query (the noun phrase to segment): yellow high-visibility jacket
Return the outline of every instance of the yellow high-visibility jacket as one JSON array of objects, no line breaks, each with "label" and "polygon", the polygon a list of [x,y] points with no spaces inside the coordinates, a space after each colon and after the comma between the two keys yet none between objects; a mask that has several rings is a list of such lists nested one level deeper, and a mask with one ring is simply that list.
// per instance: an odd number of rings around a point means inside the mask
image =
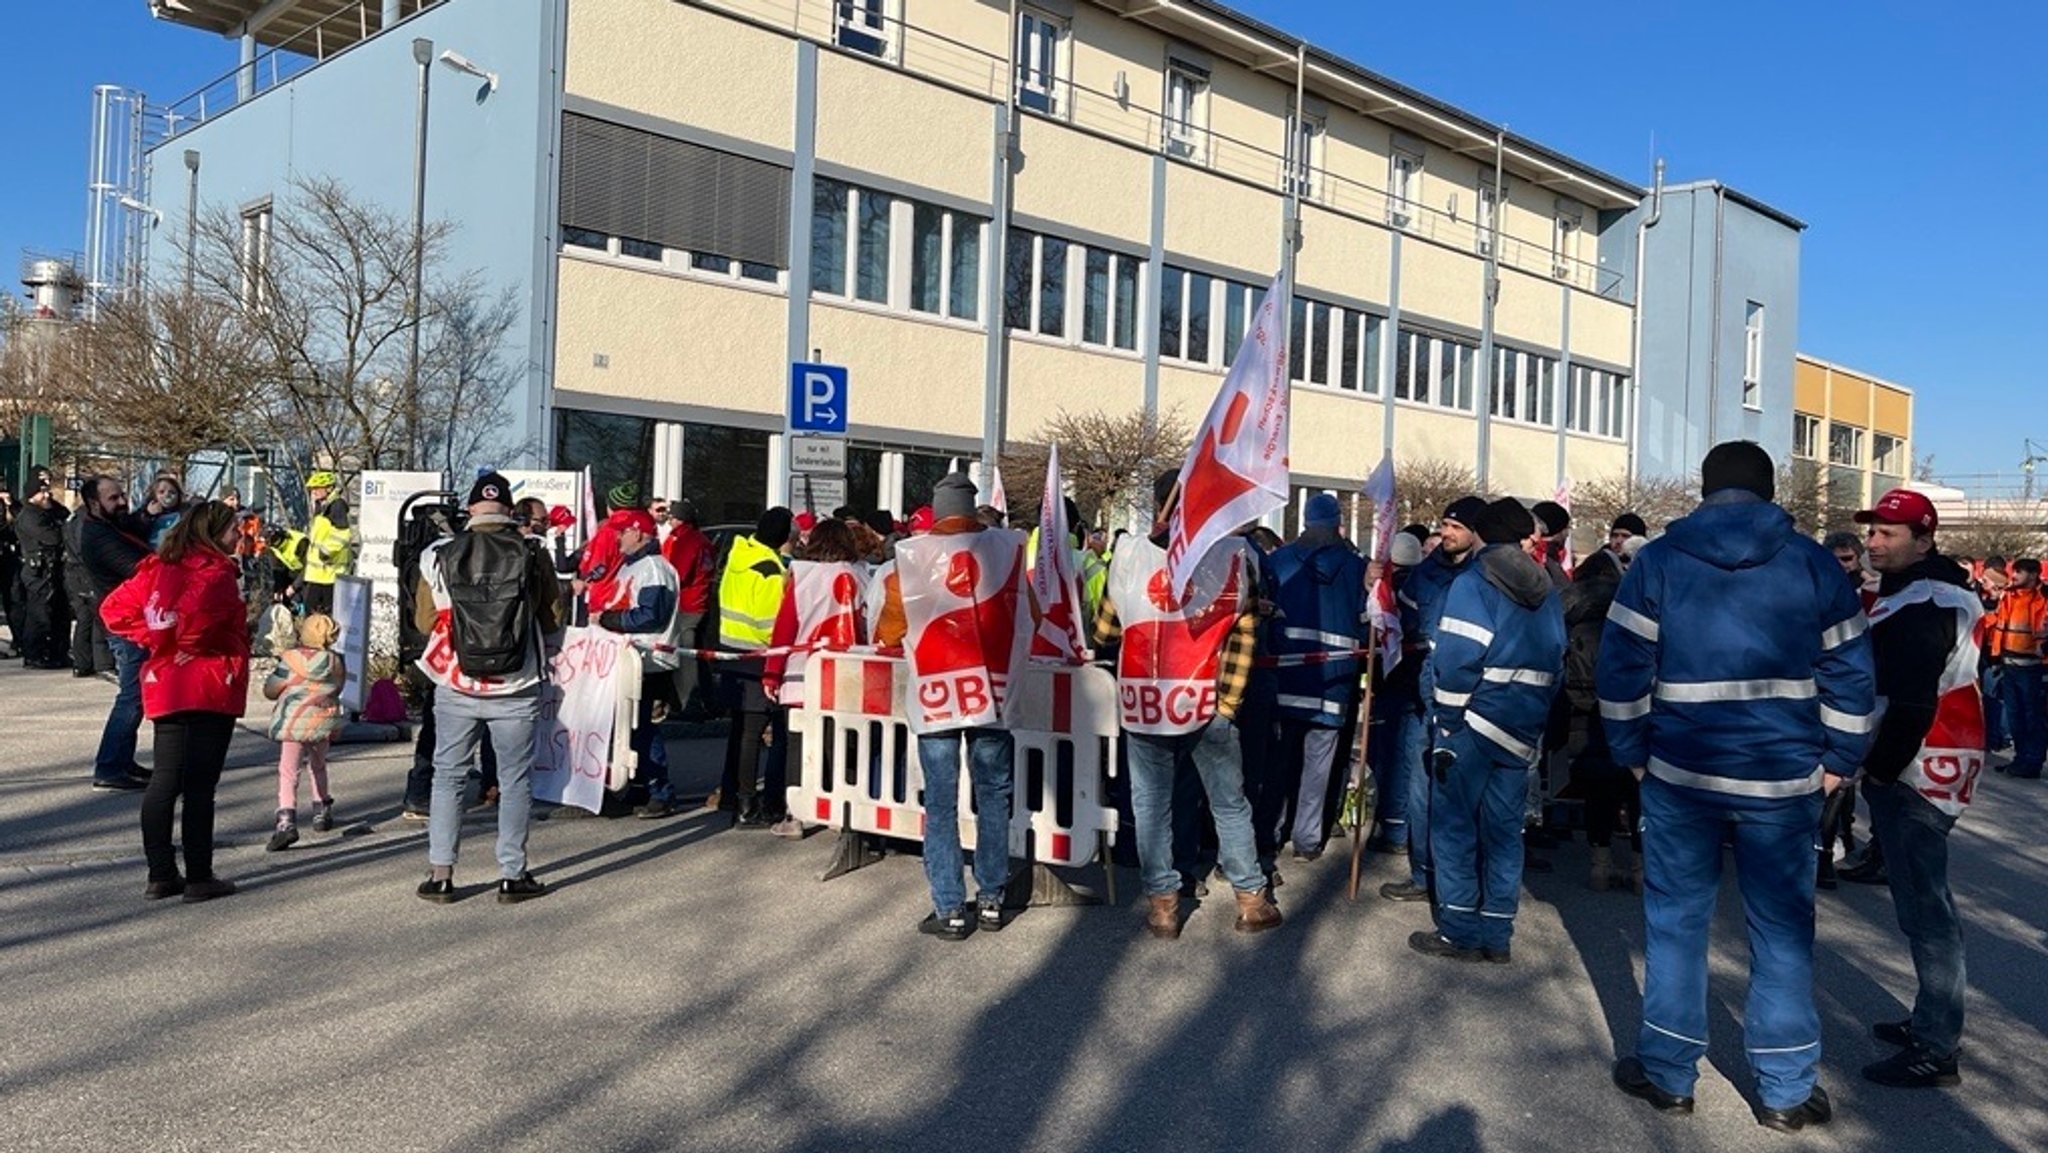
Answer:
[{"label": "yellow high-visibility jacket", "polygon": [[776,618],[782,603],[787,569],[777,551],[744,534],[734,539],[719,583],[720,642],[729,648],[755,650],[768,648]]}]

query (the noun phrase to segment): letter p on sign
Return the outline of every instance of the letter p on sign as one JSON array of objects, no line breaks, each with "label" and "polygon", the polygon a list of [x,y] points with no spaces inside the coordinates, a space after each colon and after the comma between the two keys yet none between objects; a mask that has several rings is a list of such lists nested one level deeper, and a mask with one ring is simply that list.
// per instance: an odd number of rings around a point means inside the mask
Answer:
[{"label": "letter p on sign", "polygon": [[843,366],[819,364],[795,363],[791,367],[787,414],[789,428],[793,432],[844,434],[847,429],[848,397],[848,370]]}]

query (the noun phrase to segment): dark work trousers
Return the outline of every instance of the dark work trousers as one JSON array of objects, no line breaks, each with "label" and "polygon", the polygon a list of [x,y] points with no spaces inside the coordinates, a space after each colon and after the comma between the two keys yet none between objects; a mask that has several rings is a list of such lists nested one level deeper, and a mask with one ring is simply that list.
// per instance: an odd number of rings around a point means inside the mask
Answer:
[{"label": "dark work trousers", "polygon": [[302,580],[299,586],[303,603],[307,613],[318,613],[331,616],[333,611],[334,587],[332,583],[318,583]]},{"label": "dark work trousers", "polygon": [[[764,744],[763,735],[769,720],[769,707],[759,678],[726,672],[722,690],[731,709],[732,726],[729,733],[720,794],[720,810],[740,811],[756,798]],[[780,808],[779,798],[774,806]]]},{"label": "dark work trousers", "polygon": [[68,663],[68,625],[69,611],[60,581],[50,575],[31,575],[24,579],[25,600],[22,643],[17,646],[23,656],[32,661],[49,664]]},{"label": "dark work trousers", "polygon": [[[404,807],[426,813],[431,807],[436,735],[434,716],[435,687],[429,682],[424,690],[421,724],[417,736],[413,763],[407,774],[404,797]],[[497,762],[496,753],[492,740],[480,740],[478,744],[482,780],[480,791],[497,786]]]},{"label": "dark work trousers", "polygon": [[114,661],[107,642],[104,626],[99,615],[99,598],[91,591],[70,593],[72,614],[74,619],[71,644],[71,659],[74,670],[84,674],[114,671]]},{"label": "dark work trousers", "polygon": [[1624,831],[1633,850],[1641,852],[1640,813],[1640,786],[1633,773],[1613,763],[1599,714],[1575,710],[1571,719],[1572,730],[1570,771],[1572,781],[1583,782],[1586,827],[1589,846],[1610,848],[1616,831]]},{"label": "dark work trousers", "polygon": [[174,808],[182,802],[181,838],[187,882],[212,879],[215,794],[234,729],[234,717],[220,713],[185,711],[156,718],[154,726],[154,767],[140,806],[140,824],[151,883],[179,880],[177,853],[172,838]]}]

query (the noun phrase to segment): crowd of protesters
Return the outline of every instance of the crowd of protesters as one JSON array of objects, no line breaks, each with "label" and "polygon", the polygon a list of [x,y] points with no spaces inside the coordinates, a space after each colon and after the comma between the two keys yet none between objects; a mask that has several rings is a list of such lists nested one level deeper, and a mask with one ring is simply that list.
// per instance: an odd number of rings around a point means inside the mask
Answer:
[{"label": "crowd of protesters", "polygon": [[[1704,459],[1700,507],[1657,533],[1633,512],[1614,518],[1602,547],[1575,561],[1562,505],[1462,496],[1369,563],[1343,534],[1339,500],[1313,494],[1292,542],[1252,525],[1203,555],[1180,592],[1168,580],[1167,526],[1177,474],[1157,478],[1153,531],[1105,538],[1068,505],[1064,542],[1012,530],[962,473],[947,475],[911,516],[767,509],[749,531],[714,541],[689,502],[614,488],[590,540],[568,547],[575,519],[486,472],[400,567],[424,718],[402,813],[429,826],[425,900],[452,901],[466,787],[473,774],[497,820],[498,900],[511,904],[548,893],[527,862],[535,736],[554,640],[573,621],[618,635],[637,652],[646,682],[628,691],[637,768],[619,801],[644,820],[680,812],[659,724],[664,716],[728,718],[722,782],[708,803],[734,826],[805,835],[784,799],[810,652],[868,647],[905,657],[910,677],[978,669],[996,687],[1046,612],[1026,575],[1040,549],[1068,550],[1089,654],[1118,680],[1122,804],[1154,938],[1175,939],[1214,875],[1229,885],[1239,932],[1279,928],[1280,855],[1313,862],[1369,792],[1377,800],[1366,848],[1406,860],[1383,899],[1428,904],[1432,924],[1408,939],[1419,954],[1508,965],[1523,879],[1578,815],[1590,846],[1589,885],[1641,895],[1648,928],[1641,1035],[1613,1081],[1661,1111],[1687,1111],[1707,1035],[1707,941],[1726,848],[1732,847],[1751,936],[1751,994],[1744,1027],[1764,1126],[1788,1131],[1829,1120],[1812,987],[1815,891],[1843,879],[1889,884],[1919,980],[1912,1018],[1872,1028],[1899,1053],[1863,1069],[1874,1083],[1905,1087],[1957,1084],[1965,966],[1945,847],[1989,753],[2011,749],[2010,776],[2037,779],[2048,742],[2042,659],[2048,619],[2038,559],[1944,557],[1928,498],[1898,489],[1855,516],[1864,533],[1804,538],[1775,500],[1773,463],[1757,445],[1731,441]],[[117,479],[90,478],[71,518],[40,472],[6,526],[21,550],[8,608],[25,666],[111,672],[120,686],[95,763],[94,788],[141,791],[149,898],[211,899],[234,891],[212,868],[213,793],[248,690],[252,605],[290,604],[297,630],[264,687],[281,749],[275,851],[297,841],[297,777],[311,773],[316,831],[334,827],[325,746],[342,719],[331,603],[356,541],[334,474],[311,476],[306,530],[263,525],[231,500],[187,501],[174,476],[156,478],[140,511]],[[968,775],[979,846],[1009,845],[1015,749],[996,698],[927,707],[910,720],[925,787],[926,933],[951,941],[1004,927],[1011,863],[1005,850],[962,853],[958,781]],[[1374,656],[1379,593],[1400,645]],[[135,761],[143,718],[156,722],[152,769]],[[170,832],[182,808],[182,869]],[[704,662],[705,649],[759,658]],[[1856,841],[1859,793],[1870,833]]]}]

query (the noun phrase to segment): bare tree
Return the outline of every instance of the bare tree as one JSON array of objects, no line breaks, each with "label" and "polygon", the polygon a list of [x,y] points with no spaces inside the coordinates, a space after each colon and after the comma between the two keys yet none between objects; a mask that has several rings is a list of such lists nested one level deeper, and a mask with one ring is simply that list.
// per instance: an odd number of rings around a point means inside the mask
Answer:
[{"label": "bare tree", "polygon": [[1191,444],[1191,429],[1174,408],[1149,419],[1140,409],[1122,413],[1061,411],[1037,430],[1031,441],[1010,443],[999,460],[1011,513],[1032,518],[1040,506],[1048,446],[1056,443],[1060,447],[1062,476],[1085,521],[1095,525],[1127,515],[1142,515],[1150,510],[1152,481],[1159,473],[1182,464]]},{"label": "bare tree", "polygon": [[216,298],[174,290],[146,289],[106,300],[94,320],[78,328],[83,354],[78,391],[94,437],[106,447],[181,461],[204,449],[230,445],[254,453],[271,431],[263,350],[252,342],[235,309]]},{"label": "bare tree", "polygon": [[1399,517],[1405,523],[1422,523],[1435,526],[1445,508],[1456,500],[1469,495],[1486,496],[1471,466],[1433,458],[1404,461],[1397,458],[1395,465],[1395,499]]},{"label": "bare tree", "polygon": [[1692,481],[1666,477],[1631,479],[1624,474],[1614,474],[1574,481],[1572,489],[1573,544],[1581,551],[1605,543],[1606,533],[1615,518],[1629,511],[1641,516],[1652,533],[1661,533],[1669,523],[1691,511],[1698,504],[1698,489]]},{"label": "bare tree", "polygon": [[1993,522],[1979,521],[1965,526],[1942,529],[1939,534],[1940,550],[1950,555],[1977,558],[2000,556],[2008,559],[2043,556],[2048,537],[2043,525],[2018,522]]}]

